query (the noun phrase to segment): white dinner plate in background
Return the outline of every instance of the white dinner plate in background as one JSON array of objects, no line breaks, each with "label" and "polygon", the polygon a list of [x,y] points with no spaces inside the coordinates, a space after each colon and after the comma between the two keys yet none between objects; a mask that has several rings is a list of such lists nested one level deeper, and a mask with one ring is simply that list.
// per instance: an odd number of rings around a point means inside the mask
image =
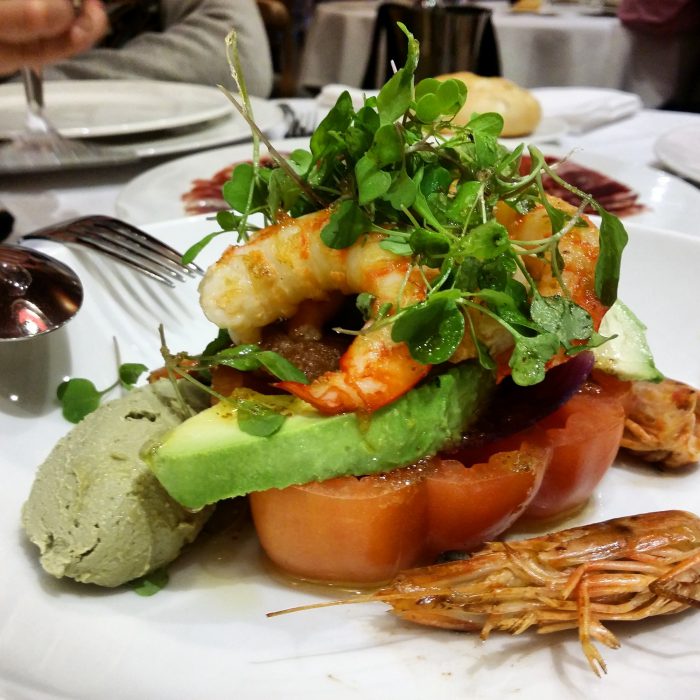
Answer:
[{"label": "white dinner plate in background", "polygon": [[[182,197],[190,188],[194,179],[208,179],[224,167],[251,157],[252,145],[247,143],[194,154],[167,162],[143,173],[127,184],[118,195],[116,209],[119,216],[137,225],[178,218],[186,214]],[[700,211],[700,190],[677,177],[654,168],[627,163],[601,154],[582,149],[571,152],[571,160],[613,178],[639,194],[639,201],[646,208],[642,212],[626,217],[624,221],[696,234],[700,232],[693,217],[688,216],[688,211]],[[308,146],[308,139],[292,139],[284,141],[275,141],[274,145],[282,152]],[[555,145],[541,147],[546,155],[565,156],[568,152]]]},{"label": "white dinner plate in background", "polygon": [[568,133],[569,128],[567,123],[564,119],[554,116],[543,116],[535,130],[531,133],[525,136],[519,137],[500,138],[499,141],[509,148],[513,148],[521,143],[548,143],[555,142]]},{"label": "white dinner plate in background", "polygon": [[[223,168],[238,162],[252,158],[252,142],[200,152],[164,163],[139,175],[124,186],[117,197],[116,210],[118,216],[138,225],[179,218],[187,214],[182,197],[190,188],[194,180],[211,178]],[[309,138],[275,140],[271,143],[280,152],[287,153],[297,148],[308,148]],[[267,153],[267,149],[261,143],[261,154]]]},{"label": "white dinner plate in background", "polygon": [[[44,82],[45,115],[63,136],[74,138],[114,136],[167,129],[208,121],[229,114],[234,108],[218,88],[204,85],[173,82],[145,80],[56,80]],[[21,83],[8,83],[0,86],[0,138],[8,138],[24,129],[26,109],[24,93]]]},{"label": "white dinner plate in background", "polygon": [[638,224],[696,235],[700,235],[700,230],[693,218],[688,216],[688,211],[700,211],[700,190],[680,178],[656,168],[627,162],[595,151],[590,151],[583,147],[569,151],[555,146],[543,146],[541,149],[545,155],[568,156],[571,161],[601,173],[625,185],[638,194],[638,202],[645,207],[643,211],[623,217],[625,224]]},{"label": "white dinner plate in background", "polygon": [[[128,588],[109,590],[50,578],[38,566],[36,548],[26,542],[20,529],[20,509],[29,492],[36,467],[69,428],[57,409],[45,374],[65,369],[69,375],[87,377],[103,388],[115,379],[114,339],[119,343],[122,361],[159,365],[157,325],[162,321],[171,350],[200,350],[216,331],[197,311],[195,281],[171,291],[95,254],[44,242],[35,243],[76,268],[85,285],[85,304],[75,320],[52,336],[53,352],[41,344],[14,344],[14,357],[0,344],[3,366],[32,377],[31,391],[46,389],[46,401],[23,401],[21,377],[1,374],[0,429],[3,439],[0,455],[0,591],[0,697],[11,699],[123,700],[128,697],[155,700],[232,698],[305,698],[309,700],[463,698],[485,700],[595,697],[599,700],[664,697],[693,698],[697,693],[697,610],[638,622],[607,623],[622,643],[618,651],[600,647],[609,673],[598,680],[591,673],[574,630],[541,636],[529,631],[516,637],[494,632],[485,643],[476,635],[418,627],[391,617],[383,604],[342,606],[267,618],[266,612],[335,599],[334,590],[293,586],[271,575],[261,562],[258,544],[250,532],[210,539],[203,535],[170,569],[170,584],[151,598],[140,597]],[[621,295],[649,327],[649,341],[662,371],[695,385],[700,385],[700,352],[695,301],[700,295],[696,264],[700,256],[700,239],[632,225],[621,285]],[[625,460],[607,473],[589,506],[565,525],[572,526],[633,513],[673,508],[700,511],[700,470],[661,471]],[[149,226],[151,232],[181,249],[209,232],[209,222],[200,217]],[[203,264],[215,259],[227,241],[222,237],[203,253]],[[4,391],[12,380],[20,387],[20,397],[13,400]],[[108,287],[96,275],[109,274]]]},{"label": "white dinner plate in background", "polygon": [[[208,122],[165,131],[139,135],[118,140],[112,140],[110,144],[125,148],[132,148],[140,159],[184,153],[217,147],[225,144],[251,140],[251,128],[238,112],[232,112],[224,117]],[[283,121],[283,115],[278,105],[270,101],[251,97],[251,104],[253,108],[256,123],[262,132],[268,134],[273,131],[279,131],[279,126]]]},{"label": "white dinner plate in background", "polygon": [[674,172],[700,185],[700,125],[694,124],[676,128],[658,138],[654,146],[655,154],[665,166]]},{"label": "white dinner plate in background", "polygon": [[[133,161],[198,151],[241,141],[249,141],[251,137],[251,128],[240,114],[231,108],[221,117],[206,121],[154,131],[139,132],[100,138],[97,142],[101,145],[117,151],[128,151]],[[284,117],[278,105],[271,101],[250,97],[256,123],[264,134],[280,133],[284,128]],[[37,173],[57,170],[56,165],[50,162],[29,165],[25,168],[26,172]],[[111,159],[106,154],[104,162],[91,162],[88,168],[111,165]],[[71,164],[72,169],[79,168],[78,164]]]}]

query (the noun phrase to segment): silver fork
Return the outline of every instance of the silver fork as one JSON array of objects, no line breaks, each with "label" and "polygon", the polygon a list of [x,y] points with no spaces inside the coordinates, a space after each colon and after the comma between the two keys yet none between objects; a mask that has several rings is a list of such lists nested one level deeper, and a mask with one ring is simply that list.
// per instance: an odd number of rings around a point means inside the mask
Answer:
[{"label": "silver fork", "polygon": [[95,215],[75,219],[46,227],[24,235],[19,240],[40,239],[80,245],[115,259],[137,270],[148,277],[173,288],[176,281],[183,282],[188,278],[203,274],[202,268],[193,263],[183,265],[181,253],[150,235],[132,225],[112,217]]},{"label": "silver fork", "polygon": [[284,102],[277,103],[281,109],[287,125],[286,138],[308,136],[312,134],[316,125],[316,112],[315,108],[311,110],[305,110],[302,114],[298,114],[290,105]]}]

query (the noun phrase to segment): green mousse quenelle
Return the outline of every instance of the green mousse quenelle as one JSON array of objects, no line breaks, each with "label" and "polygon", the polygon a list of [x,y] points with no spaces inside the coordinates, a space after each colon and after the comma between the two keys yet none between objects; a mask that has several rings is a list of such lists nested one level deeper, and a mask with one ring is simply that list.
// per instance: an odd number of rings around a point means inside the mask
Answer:
[{"label": "green mousse quenelle", "polygon": [[89,415],[59,442],[39,469],[22,514],[22,524],[30,540],[40,548],[42,566],[51,575],[113,588],[158,569],[176,558],[184,545],[194,540],[210,514],[210,510],[193,513],[183,508],[168,495],[147,467],[140,454],[143,447],[183,421],[187,416],[169,380],[163,380],[129,392],[123,397],[107,403]]}]

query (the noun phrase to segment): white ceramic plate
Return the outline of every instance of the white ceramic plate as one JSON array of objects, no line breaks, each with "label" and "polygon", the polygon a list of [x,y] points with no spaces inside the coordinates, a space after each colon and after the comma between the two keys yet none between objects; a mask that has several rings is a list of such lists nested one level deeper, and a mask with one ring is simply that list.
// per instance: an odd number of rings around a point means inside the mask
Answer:
[{"label": "white ceramic plate", "polygon": [[[157,166],[134,178],[120,191],[115,205],[118,216],[138,225],[179,218],[187,214],[182,197],[190,188],[194,180],[211,178],[221,169],[237,162],[252,158],[252,143],[247,143],[207,151],[186,156]],[[280,153],[289,152],[297,148],[308,148],[309,138],[274,140],[273,145]],[[267,150],[261,143],[261,154],[266,154]]]},{"label": "white ceramic plate", "polygon": [[[159,362],[156,324],[163,321],[171,348],[200,349],[214,329],[197,314],[194,284],[173,294],[104,260],[44,243],[43,247],[76,267],[86,283],[86,301],[78,317],[45,344],[0,345],[2,392],[0,396],[0,472],[3,481],[0,502],[0,698],[28,700],[99,700],[198,698],[298,698],[319,699],[451,698],[540,700],[544,698],[694,698],[697,694],[697,612],[610,626],[623,644],[620,650],[601,649],[610,671],[602,680],[591,675],[574,632],[539,636],[528,632],[518,638],[494,633],[485,644],[473,635],[425,629],[396,621],[381,604],[336,607],[267,619],[265,612],[334,598],[333,592],[292,587],[271,577],[261,565],[256,540],[250,535],[197,542],[171,569],[170,585],[152,598],[141,598],[129,590],[107,591],[51,579],[39,569],[35,548],[26,543],[19,528],[20,508],[29,491],[35,469],[68,426],[57,413],[52,398],[57,375],[88,376],[100,386],[108,386],[114,375],[113,335],[118,339],[123,361]],[[621,295],[649,326],[649,339],[661,369],[670,375],[700,386],[700,332],[696,323],[700,281],[694,270],[700,255],[700,239],[631,225]],[[589,506],[570,525],[639,512],[678,507],[700,513],[700,473],[697,469],[665,474],[641,465],[620,462],[607,475]],[[181,248],[212,229],[202,217],[152,226],[151,231]],[[98,269],[108,274],[108,287],[94,278]],[[210,260],[226,242],[221,239],[207,255]]]},{"label": "white ceramic plate", "polygon": [[[193,180],[210,178],[221,169],[233,163],[251,157],[251,144],[242,144],[191,155],[165,163],[143,173],[130,182],[121,190],[116,203],[117,214],[135,224],[144,224],[182,217],[186,212],[181,196],[189,190]],[[580,149],[571,153],[571,160],[605,174],[629,187],[639,194],[639,201],[646,207],[645,211],[625,218],[625,222],[637,223],[689,233],[699,234],[699,230],[693,218],[688,216],[688,211],[700,211],[700,190],[677,177],[653,168],[623,162],[598,153]],[[308,139],[292,139],[284,141],[275,141],[274,145],[281,151],[288,151],[301,147],[307,147]],[[542,149],[547,155],[566,156],[567,152],[555,146],[547,146]]]},{"label": "white ceramic plate", "polygon": [[674,172],[700,185],[700,125],[695,124],[677,128],[663,135],[656,141],[654,148],[656,155],[664,165]]},{"label": "white ceramic plate", "polygon": [[562,118],[554,116],[543,116],[536,129],[530,134],[524,137],[512,138],[502,138],[498,140],[509,148],[513,148],[524,141],[530,143],[548,143],[555,142],[566,134],[569,129],[567,122]]},{"label": "white ceramic plate", "polygon": [[[154,132],[150,132],[100,139],[100,143],[118,150],[128,150],[133,156],[134,163],[144,159],[181,154],[251,139],[250,127],[238,113],[230,111],[222,117],[201,123]],[[282,112],[276,104],[262,99],[251,98],[257,125],[265,134],[278,133],[283,122]],[[57,169],[53,164],[29,166],[25,172],[36,173],[46,171],[53,171]],[[109,167],[110,162],[107,158],[103,163],[90,164],[90,167]]]},{"label": "white ceramic plate", "polygon": [[625,224],[639,224],[697,235],[700,231],[687,212],[697,210],[700,205],[700,190],[681,179],[656,168],[627,162],[584,148],[569,151],[553,146],[546,146],[541,149],[546,155],[567,156],[574,162],[602,173],[627,186],[639,195],[638,202],[646,207],[644,211],[624,217]]},{"label": "white ceramic plate", "polygon": [[[108,80],[62,81],[47,81],[44,85],[44,99],[46,116],[60,133],[70,138],[116,136],[168,129],[204,122],[230,114],[233,109],[226,97],[217,88],[203,85],[149,80]],[[7,138],[23,130],[26,111],[24,93],[20,83],[0,84],[0,112],[2,116],[0,138]]]},{"label": "white ceramic plate", "polygon": [[[133,148],[140,159],[185,153],[197,150],[212,148],[226,144],[251,139],[250,127],[238,113],[234,112],[215,120],[201,124],[130,138],[111,142],[121,147]],[[251,98],[256,123],[263,133],[269,133],[283,121],[282,112],[276,104],[262,99]]]}]

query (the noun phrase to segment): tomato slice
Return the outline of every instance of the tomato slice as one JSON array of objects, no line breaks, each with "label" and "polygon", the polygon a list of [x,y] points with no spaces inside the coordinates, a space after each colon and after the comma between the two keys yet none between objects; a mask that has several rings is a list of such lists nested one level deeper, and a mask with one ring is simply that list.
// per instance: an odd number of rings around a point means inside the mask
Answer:
[{"label": "tomato slice", "polygon": [[540,423],[553,447],[552,459],[539,490],[525,512],[525,517],[538,519],[558,517],[574,511],[586,503],[613,462],[617,453],[624,426],[624,412],[621,398],[624,394],[624,386],[608,390],[586,384],[583,389],[559,409]]},{"label": "tomato slice", "polygon": [[250,494],[251,511],[260,542],[269,559],[280,568],[298,578],[342,584],[365,584],[386,581],[403,569],[426,562],[424,544],[427,527],[427,498],[422,470],[415,466],[380,475],[339,478],[281,489],[274,489]]},{"label": "tomato slice", "polygon": [[341,478],[250,494],[252,514],[261,545],[271,561],[281,569],[300,579],[352,585],[377,584],[394,577],[400,570],[428,563],[443,551],[471,549],[501,534],[520,517],[551,518],[579,508],[590,496],[616,455],[624,422],[620,388],[591,390],[590,386],[532,429],[477,449],[464,449],[418,465],[375,476]]},{"label": "tomato slice", "polygon": [[479,450],[464,450],[454,455],[459,459],[442,459],[427,477],[429,531],[428,540],[431,554],[436,555],[447,550],[469,550],[501,534],[522,514],[539,489],[552,452],[543,435],[534,429],[526,433],[493,443]]}]

